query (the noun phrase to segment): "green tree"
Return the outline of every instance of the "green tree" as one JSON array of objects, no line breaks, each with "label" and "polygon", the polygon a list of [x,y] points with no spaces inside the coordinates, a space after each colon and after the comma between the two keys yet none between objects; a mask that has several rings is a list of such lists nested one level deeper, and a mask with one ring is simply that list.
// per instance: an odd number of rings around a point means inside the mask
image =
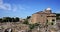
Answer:
[{"label": "green tree", "polygon": [[15,19],[17,23],[19,20],[19,18],[17,17]]},{"label": "green tree", "polygon": [[28,19],[32,16],[27,16],[27,17],[23,23],[24,24],[25,24],[29,25]]},{"label": "green tree", "polygon": [[2,21],[5,22],[12,22],[12,18],[10,17],[3,17]]},{"label": "green tree", "polygon": [[14,21],[15,23],[15,18],[11,18],[13,23]]},{"label": "green tree", "polygon": [[2,22],[2,18],[0,18],[0,22]]},{"label": "green tree", "polygon": [[59,20],[60,20],[60,16],[59,18],[60,14],[60,13],[57,13],[56,15],[56,19]]},{"label": "green tree", "polygon": [[19,20],[19,18],[18,17],[14,18],[13,16],[13,18],[9,17],[2,17],[4,18],[0,19],[0,23],[2,19],[2,22],[18,22]]},{"label": "green tree", "polygon": [[27,16],[27,19],[30,19],[31,17],[32,16]]}]

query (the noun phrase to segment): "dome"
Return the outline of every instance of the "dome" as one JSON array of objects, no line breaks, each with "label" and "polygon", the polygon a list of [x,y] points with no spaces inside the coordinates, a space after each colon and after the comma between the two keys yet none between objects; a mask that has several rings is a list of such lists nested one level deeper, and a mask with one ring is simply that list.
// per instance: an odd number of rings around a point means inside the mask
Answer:
[{"label": "dome", "polygon": [[51,10],[51,8],[47,8],[46,10]]}]

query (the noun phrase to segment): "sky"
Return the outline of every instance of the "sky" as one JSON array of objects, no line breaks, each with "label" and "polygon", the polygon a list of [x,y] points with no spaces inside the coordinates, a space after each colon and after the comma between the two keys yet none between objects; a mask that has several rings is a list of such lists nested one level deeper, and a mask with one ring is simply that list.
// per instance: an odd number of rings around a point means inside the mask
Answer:
[{"label": "sky", "polygon": [[15,17],[24,18],[28,16],[30,16],[34,13],[39,12],[37,11],[42,11],[47,8],[50,7],[52,11],[52,12],[56,13],[60,13],[60,0],[0,0],[0,18],[3,17]]}]

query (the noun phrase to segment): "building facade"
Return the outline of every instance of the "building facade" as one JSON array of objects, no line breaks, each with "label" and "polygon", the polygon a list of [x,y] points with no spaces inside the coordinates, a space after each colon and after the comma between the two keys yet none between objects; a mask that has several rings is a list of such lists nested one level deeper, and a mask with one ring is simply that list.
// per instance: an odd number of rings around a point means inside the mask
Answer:
[{"label": "building facade", "polygon": [[54,12],[53,14],[50,8],[45,9],[44,11],[40,11],[31,15],[33,16],[31,17],[29,23],[33,24],[36,23],[42,23],[40,24],[45,23],[48,21],[49,22],[54,22],[55,25],[56,23],[56,14]]}]

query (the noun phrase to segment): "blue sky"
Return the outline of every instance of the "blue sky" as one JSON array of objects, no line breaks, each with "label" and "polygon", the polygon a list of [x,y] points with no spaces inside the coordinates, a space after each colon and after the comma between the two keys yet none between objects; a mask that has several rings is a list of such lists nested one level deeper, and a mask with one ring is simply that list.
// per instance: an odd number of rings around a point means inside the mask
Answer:
[{"label": "blue sky", "polygon": [[49,7],[50,7],[52,11],[56,13],[60,13],[60,0],[0,0],[0,17],[15,17],[26,18],[24,17],[29,16],[36,12],[41,11]]}]

